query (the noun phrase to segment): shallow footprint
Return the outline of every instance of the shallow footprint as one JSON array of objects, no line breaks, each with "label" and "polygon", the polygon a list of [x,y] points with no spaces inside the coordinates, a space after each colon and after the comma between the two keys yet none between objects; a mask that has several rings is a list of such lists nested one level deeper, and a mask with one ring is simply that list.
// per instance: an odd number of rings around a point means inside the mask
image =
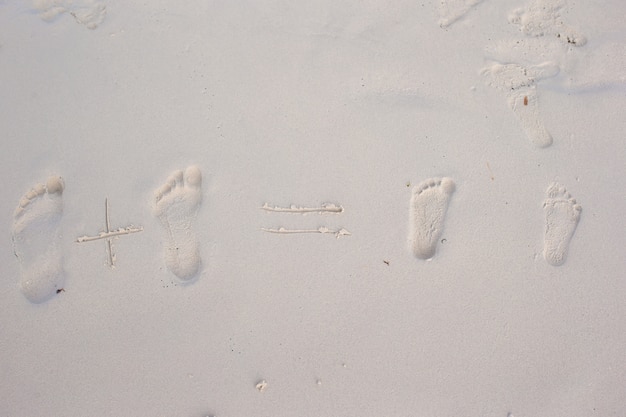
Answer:
[{"label": "shallow footprint", "polygon": [[483,1],[484,0],[440,0],[439,5],[439,12],[440,18],[439,23],[442,28],[448,27],[453,23],[460,19],[471,9]]},{"label": "shallow footprint", "polygon": [[526,9],[521,8],[514,11],[509,15],[509,22],[520,26],[520,31],[529,36],[535,37],[539,37],[547,35],[552,35],[564,43],[575,46],[581,46],[585,45],[587,41],[585,37],[575,29],[563,23],[562,10],[566,8],[566,3],[562,0],[532,0]]},{"label": "shallow footprint", "polygon": [[62,289],[64,278],[62,252],[60,246],[60,234],[59,227],[63,209],[62,193],[64,188],[63,180],[56,175],[48,179],[46,184],[38,184],[22,197],[14,213],[14,222],[12,236],[14,252],[20,264],[21,276],[19,284],[22,293],[30,301],[34,303],[40,303],[45,301]]},{"label": "shallow footprint", "polygon": [[199,245],[193,228],[202,197],[201,187],[202,177],[200,169],[196,166],[190,166],[184,171],[176,171],[167,179],[166,183],[155,192],[155,215],[160,221],[164,228],[166,233],[165,262],[169,270],[182,280],[189,280],[195,276],[200,268],[201,260],[199,253]]},{"label": "shallow footprint", "polygon": [[56,19],[60,15],[67,12],[79,23],[84,25],[88,28],[93,30],[99,26],[103,21],[106,15],[106,6],[104,2],[100,0],[56,0],[52,1],[48,0],[33,1],[34,10],[39,13],[41,18],[45,21],[50,22]]},{"label": "shallow footprint", "polygon": [[455,189],[455,184],[451,178],[432,178],[422,182],[413,189],[410,207],[410,219],[409,242],[410,248],[415,256],[421,259],[429,259],[433,257],[436,251],[437,244],[442,234],[445,217],[450,198]]},{"label": "shallow footprint", "polygon": [[564,187],[556,183],[552,183],[548,188],[546,192],[546,199],[543,205],[545,214],[544,257],[548,263],[555,266],[562,265],[566,259],[569,247],[569,243],[574,233],[580,218],[582,209],[571,196]]},{"label": "shallow footprint", "polygon": [[559,71],[559,67],[551,62],[547,62],[542,64],[528,67],[516,64],[504,64],[496,63],[482,69],[482,75],[490,78],[489,84],[495,88],[506,93],[509,106],[519,119],[526,135],[535,146],[543,148],[551,145],[553,141],[552,137],[545,127],[541,118],[536,85],[538,80],[555,76]]}]

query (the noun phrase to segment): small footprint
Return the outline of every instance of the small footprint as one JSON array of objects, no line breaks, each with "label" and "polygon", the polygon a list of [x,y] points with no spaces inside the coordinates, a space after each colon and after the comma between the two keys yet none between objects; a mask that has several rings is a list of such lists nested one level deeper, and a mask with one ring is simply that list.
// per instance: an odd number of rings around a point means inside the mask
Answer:
[{"label": "small footprint", "polygon": [[166,234],[165,262],[169,270],[182,280],[188,281],[195,276],[201,267],[201,259],[199,253],[199,246],[194,229],[194,225],[198,209],[201,203],[202,197],[201,187],[202,177],[200,169],[196,166],[189,166],[184,172],[179,170],[170,175],[165,184],[155,191],[155,216],[159,219],[165,230]]},{"label": "small footprint", "polygon": [[57,175],[49,178],[45,184],[38,184],[22,197],[14,213],[14,221],[12,237],[14,252],[19,262],[21,271],[20,286],[21,291],[26,298],[33,303],[42,303],[62,289],[64,280],[63,263],[63,258],[60,246],[60,233],[59,228],[63,210],[63,204],[62,195],[64,188],[63,180]]},{"label": "small footprint", "polygon": [[446,213],[450,198],[455,189],[455,184],[451,178],[432,178],[422,182],[413,188],[410,209],[410,219],[409,242],[411,250],[415,256],[421,259],[431,259],[435,254],[437,244],[441,237]]},{"label": "small footprint", "polygon": [[571,196],[564,187],[556,183],[552,183],[548,188],[546,192],[546,199],[543,205],[545,214],[544,257],[548,263],[555,266],[562,265],[566,259],[570,241],[574,233],[580,218],[582,209]]},{"label": "small footprint", "polygon": [[516,64],[505,64],[495,63],[482,70],[482,75],[489,78],[488,84],[506,94],[509,106],[517,116],[526,135],[535,146],[543,148],[551,145],[553,141],[552,137],[545,127],[540,115],[536,85],[536,81],[558,75],[559,67],[551,62],[547,62],[542,64],[528,67]]}]

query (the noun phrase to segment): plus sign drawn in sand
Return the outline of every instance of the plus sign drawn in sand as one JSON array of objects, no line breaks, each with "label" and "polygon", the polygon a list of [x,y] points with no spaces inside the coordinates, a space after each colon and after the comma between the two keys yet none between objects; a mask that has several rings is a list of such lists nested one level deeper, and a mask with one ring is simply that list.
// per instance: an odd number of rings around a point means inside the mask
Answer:
[{"label": "plus sign drawn in sand", "polygon": [[114,268],[115,264],[116,256],[113,250],[112,238],[120,236],[144,231],[142,227],[129,226],[115,230],[111,230],[110,225],[109,206],[108,199],[105,199],[105,230],[96,236],[83,236],[76,239],[76,243],[83,243],[102,239],[106,239],[106,243],[109,267]]},{"label": "plus sign drawn in sand", "polygon": [[[310,213],[323,214],[340,214],[344,212],[344,208],[340,205],[337,205],[333,203],[326,203],[322,204],[318,207],[305,207],[293,205],[286,207],[272,206],[266,203],[260,208],[268,212],[285,213],[289,213],[305,215]],[[335,230],[329,228],[325,226],[314,229],[288,229],[284,227],[272,228],[261,228],[261,230],[269,233],[282,234],[331,234],[338,238],[344,236],[351,236],[350,232],[343,228]]]},{"label": "plus sign drawn in sand", "polygon": [[549,264],[556,266],[562,265],[566,259],[571,239],[575,231],[581,215],[582,208],[571,196],[564,187],[557,183],[553,183],[548,188],[546,192],[546,199],[543,205],[545,216],[544,252],[544,257]]},{"label": "plus sign drawn in sand", "polygon": [[199,244],[195,232],[195,223],[198,210],[202,200],[202,193],[201,189],[202,177],[200,169],[196,166],[189,166],[184,173],[180,170],[171,174],[165,183],[155,191],[154,213],[162,225],[165,232],[165,262],[168,269],[180,279],[186,281],[192,279],[199,271],[201,264],[201,259],[199,251]]},{"label": "plus sign drawn in sand", "polygon": [[414,187],[410,204],[409,246],[413,254],[420,259],[431,259],[435,254],[437,245],[442,235],[445,217],[451,196],[455,190],[455,184],[452,179],[445,177],[443,178],[431,178],[426,180]]},{"label": "plus sign drawn in sand", "polygon": [[62,289],[64,280],[63,259],[60,241],[60,232],[59,228],[63,210],[63,202],[62,195],[64,188],[64,181],[59,176],[51,176],[45,184],[38,184],[21,198],[14,214],[12,237],[14,252],[19,262],[21,273],[21,277],[19,283],[21,291],[28,300],[34,303],[40,303],[45,301]]}]

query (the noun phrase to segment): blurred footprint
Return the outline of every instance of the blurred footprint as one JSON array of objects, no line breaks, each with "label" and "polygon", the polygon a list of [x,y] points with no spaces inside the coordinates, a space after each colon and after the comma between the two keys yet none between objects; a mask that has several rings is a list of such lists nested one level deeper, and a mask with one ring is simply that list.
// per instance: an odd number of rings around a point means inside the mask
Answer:
[{"label": "blurred footprint", "polygon": [[104,2],[96,0],[32,0],[32,6],[39,14],[42,20],[49,22],[53,21],[60,15],[66,12],[73,16],[76,21],[81,24],[92,30],[96,28],[103,22],[106,15],[106,7]]},{"label": "blurred footprint", "polygon": [[528,36],[539,37],[549,35],[555,36],[561,42],[575,46],[584,46],[588,39],[575,29],[564,23],[561,11],[566,5],[564,0],[534,0],[525,8],[520,8],[513,11],[509,16],[509,22],[519,26],[521,32]]},{"label": "blurred footprint", "polygon": [[536,85],[538,80],[555,76],[559,72],[559,68],[553,63],[547,62],[543,64],[527,67],[516,64],[505,64],[495,63],[484,68],[481,72],[486,78],[489,85],[505,93],[509,106],[517,116],[526,135],[535,146],[542,148],[552,145],[552,137],[545,127],[541,118]]},{"label": "blurred footprint", "polygon": [[470,9],[482,2],[484,0],[439,0],[439,12],[440,18],[439,23],[442,28],[448,27],[468,13]]}]

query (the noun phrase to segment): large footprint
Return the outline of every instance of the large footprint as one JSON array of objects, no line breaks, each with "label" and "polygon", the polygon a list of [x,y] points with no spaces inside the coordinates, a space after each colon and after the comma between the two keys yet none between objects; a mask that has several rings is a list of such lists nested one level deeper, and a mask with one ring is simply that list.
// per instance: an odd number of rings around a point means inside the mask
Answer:
[{"label": "large footprint", "polygon": [[200,169],[196,166],[189,166],[185,172],[179,171],[174,172],[167,180],[155,193],[155,214],[163,226],[166,232],[165,262],[169,270],[182,280],[188,281],[195,276],[201,267],[201,259],[199,253],[199,245],[193,228],[202,197],[201,187],[202,177]]},{"label": "large footprint", "polygon": [[455,184],[451,178],[432,178],[422,182],[414,188],[410,206],[410,218],[409,241],[410,248],[416,257],[423,259],[430,259],[435,255],[437,244],[442,234],[445,217],[450,198],[455,189]]},{"label": "large footprint", "polygon": [[64,278],[62,252],[60,246],[60,237],[59,226],[63,210],[62,192],[65,186],[60,176],[49,177],[46,184],[38,184],[23,196],[14,214],[14,221],[12,237],[14,252],[19,262],[21,271],[20,288],[24,296],[33,303],[40,303],[45,301],[62,289]]},{"label": "large footprint", "polygon": [[564,187],[556,183],[552,183],[548,188],[546,192],[546,199],[543,206],[545,214],[544,257],[549,264],[556,266],[561,265],[565,262],[569,248],[569,244],[579,221],[582,209],[571,196]]}]

